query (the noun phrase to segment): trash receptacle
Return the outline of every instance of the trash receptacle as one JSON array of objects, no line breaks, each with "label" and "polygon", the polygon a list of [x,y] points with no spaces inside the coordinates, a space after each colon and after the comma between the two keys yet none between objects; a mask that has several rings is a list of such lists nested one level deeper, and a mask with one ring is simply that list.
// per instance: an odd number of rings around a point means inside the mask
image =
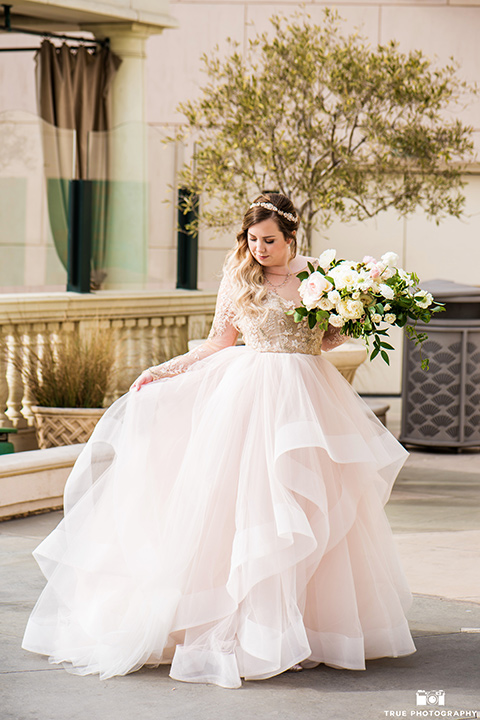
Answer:
[{"label": "trash receptacle", "polygon": [[[423,344],[421,350],[412,342],[406,339],[404,346],[402,394],[402,417],[400,441],[406,444],[434,447],[462,448],[480,446],[480,287],[467,286],[444,280],[434,280],[421,285],[439,301],[445,303],[446,311],[434,316],[428,325],[418,324],[417,329],[428,333],[428,339]],[[422,357],[429,357],[430,367],[428,371],[421,370]]]}]

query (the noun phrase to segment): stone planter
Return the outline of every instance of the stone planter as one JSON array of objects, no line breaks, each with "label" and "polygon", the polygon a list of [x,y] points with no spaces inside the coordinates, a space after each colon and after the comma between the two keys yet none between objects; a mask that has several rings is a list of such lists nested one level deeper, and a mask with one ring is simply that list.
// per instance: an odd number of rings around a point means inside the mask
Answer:
[{"label": "stone planter", "polygon": [[368,353],[366,347],[362,344],[347,340],[345,343],[321,355],[338,369],[348,382],[352,383],[357,369],[367,358]]},{"label": "stone planter", "polygon": [[31,409],[33,413],[38,445],[40,449],[83,443],[87,442],[96,424],[107,408],[95,408],[91,409],[79,408],[58,408],[42,407],[33,405]]}]

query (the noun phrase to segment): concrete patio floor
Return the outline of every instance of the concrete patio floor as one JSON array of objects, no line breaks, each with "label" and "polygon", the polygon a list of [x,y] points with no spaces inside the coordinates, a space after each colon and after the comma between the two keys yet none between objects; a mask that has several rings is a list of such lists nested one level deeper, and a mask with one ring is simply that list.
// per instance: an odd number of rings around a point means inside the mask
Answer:
[{"label": "concrete patio floor", "polygon": [[[55,512],[0,523],[0,562],[2,582],[0,588],[0,720],[132,720],[186,719],[191,720],[274,718],[278,720],[379,720],[386,717],[478,717],[480,711],[480,453],[430,453],[413,451],[395,486],[387,510],[408,579],[415,597],[408,617],[418,651],[409,657],[369,661],[365,672],[342,671],[323,666],[299,673],[287,673],[268,680],[244,683],[240,690],[225,690],[214,686],[185,684],[170,680],[167,667],[144,669],[127,676],[101,681],[95,676],[79,677],[67,673],[63,668],[49,665],[46,658],[22,651],[20,644],[27,617],[43,586],[43,578],[30,552],[57,523],[62,514]],[[416,705],[416,691],[445,691],[445,704]]]}]

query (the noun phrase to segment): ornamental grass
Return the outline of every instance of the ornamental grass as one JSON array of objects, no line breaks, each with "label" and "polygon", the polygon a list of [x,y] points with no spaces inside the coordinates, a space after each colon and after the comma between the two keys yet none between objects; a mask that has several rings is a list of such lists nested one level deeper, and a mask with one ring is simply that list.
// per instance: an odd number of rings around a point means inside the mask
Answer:
[{"label": "ornamental grass", "polygon": [[81,334],[77,327],[74,332],[62,334],[57,343],[46,343],[38,352],[28,347],[29,363],[24,361],[20,367],[24,380],[31,393],[34,404],[44,407],[77,408],[99,408],[103,406],[112,376],[115,358],[114,338],[109,330],[98,328]]}]

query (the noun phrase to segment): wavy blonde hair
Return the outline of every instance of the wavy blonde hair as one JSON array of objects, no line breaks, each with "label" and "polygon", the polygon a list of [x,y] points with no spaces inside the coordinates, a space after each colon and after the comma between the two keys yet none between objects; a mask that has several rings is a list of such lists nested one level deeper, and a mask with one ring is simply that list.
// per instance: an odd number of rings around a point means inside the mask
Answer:
[{"label": "wavy blonde hair", "polygon": [[273,210],[260,206],[249,208],[244,216],[241,230],[237,235],[237,241],[235,246],[227,256],[224,266],[224,274],[228,276],[231,287],[231,297],[237,312],[237,320],[247,315],[257,317],[260,323],[264,321],[267,313],[264,302],[267,292],[264,279],[263,267],[251,254],[248,245],[247,235],[250,227],[264,220],[272,218],[284,236],[285,240],[291,239],[292,260],[295,256],[297,248],[295,234],[299,224],[299,220],[294,205],[288,197],[278,193],[265,193],[255,198],[254,203],[270,203],[283,212],[293,214],[297,218],[294,222]]}]

